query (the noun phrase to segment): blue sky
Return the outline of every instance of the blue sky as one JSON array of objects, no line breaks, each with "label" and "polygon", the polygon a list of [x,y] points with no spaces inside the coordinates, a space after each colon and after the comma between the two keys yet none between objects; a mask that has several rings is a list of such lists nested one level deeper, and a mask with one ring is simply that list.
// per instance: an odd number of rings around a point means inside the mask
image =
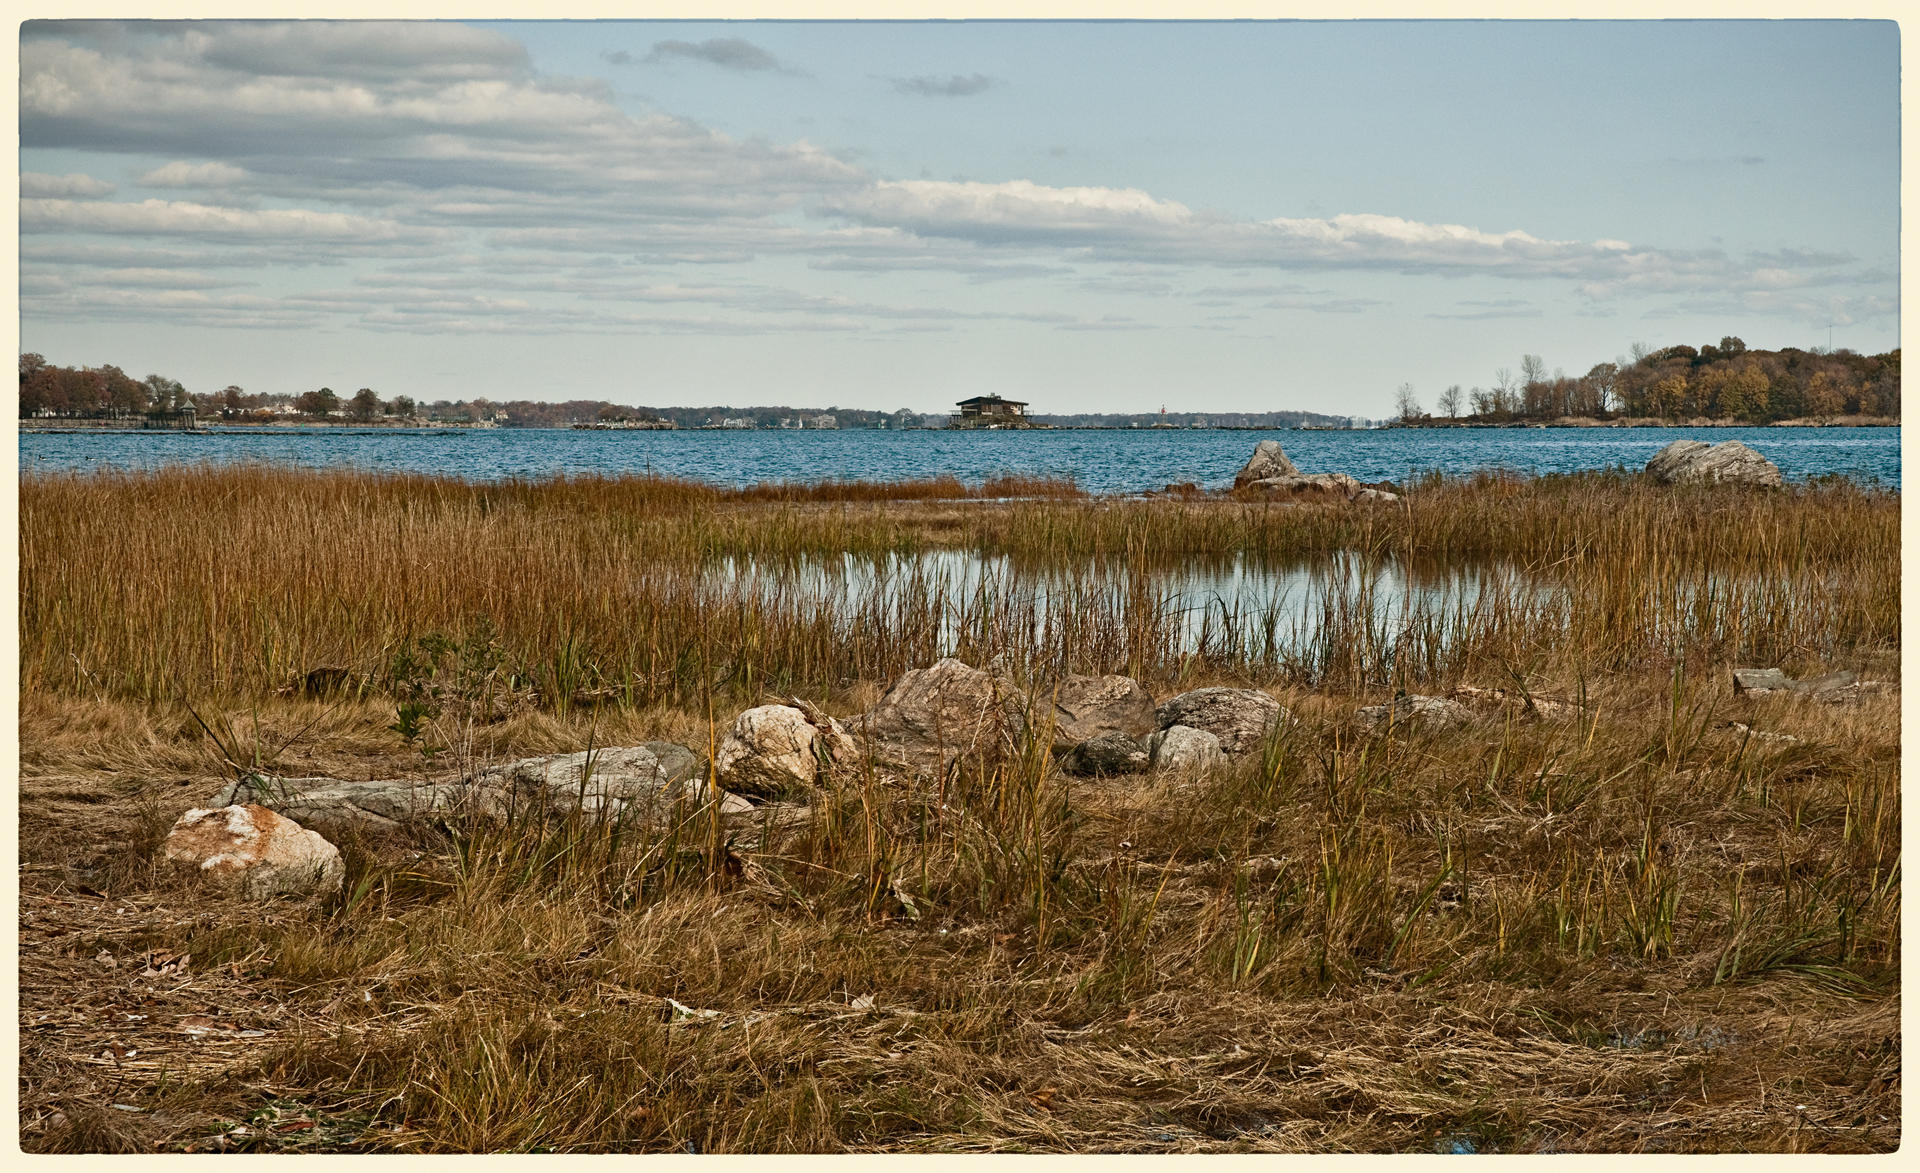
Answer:
[{"label": "blue sky", "polygon": [[170,373],[195,390],[358,388],[425,398],[605,398],[631,403],[836,405],[936,411],[982,390],[1016,394],[1042,411],[1307,409],[1384,416],[1403,381],[1428,402],[1448,383],[1482,384],[1529,352],[1574,374],[1630,348],[1739,335],[1752,346],[1823,345],[1884,351],[1898,338],[1898,32],[1888,22],[946,23],[32,24],[22,34],[22,344],[55,360]]}]

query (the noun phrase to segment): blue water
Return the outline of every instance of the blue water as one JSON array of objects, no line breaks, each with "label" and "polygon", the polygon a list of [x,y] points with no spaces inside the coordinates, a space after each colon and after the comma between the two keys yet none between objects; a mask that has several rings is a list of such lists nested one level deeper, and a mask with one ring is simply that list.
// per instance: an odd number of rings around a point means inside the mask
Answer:
[{"label": "blue water", "polygon": [[1457,475],[1497,467],[1533,474],[1624,466],[1638,470],[1655,451],[1677,438],[1740,439],[1778,464],[1789,481],[1835,473],[1900,487],[1900,430],[1896,428],[1563,428],[1330,431],[1147,430],[970,431],[578,431],[559,429],[428,430],[317,430],[295,433],[258,432],[59,434],[21,433],[21,472],[253,461],[314,467],[353,467],[452,475],[473,480],[651,472],[732,486],[766,481],[897,480],[949,474],[972,483],[1003,474],[1070,476],[1092,493],[1130,493],[1191,481],[1206,487],[1226,486],[1260,439],[1277,438],[1303,472],[1346,472],[1363,481],[1400,480],[1412,472],[1435,470]]}]

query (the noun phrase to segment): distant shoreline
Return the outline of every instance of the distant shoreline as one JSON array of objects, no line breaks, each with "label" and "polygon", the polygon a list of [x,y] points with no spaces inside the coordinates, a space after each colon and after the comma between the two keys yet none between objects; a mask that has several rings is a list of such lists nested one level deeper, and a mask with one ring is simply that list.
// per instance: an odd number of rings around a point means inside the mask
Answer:
[{"label": "distant shoreline", "polygon": [[[721,430],[736,435],[742,432],[898,432],[952,434],[992,431],[1049,432],[1109,431],[1118,432],[1347,432],[1470,429],[1499,430],[1577,430],[1598,428],[1671,429],[1694,428],[1899,428],[1901,420],[1872,417],[1826,421],[1788,420],[1759,424],[1720,420],[1655,421],[1639,419],[1535,422],[1437,421],[1396,422],[1376,428],[1282,427],[1251,425],[1211,425],[1199,427],[1140,427],[1105,425],[1058,425],[1043,429],[985,429],[973,428],[879,429],[873,428],[805,429],[758,428],[586,429],[596,431],[631,431],[696,433]],[[570,424],[533,427],[447,423],[396,424],[328,423],[256,425],[221,424],[188,430],[88,426],[70,421],[20,420],[19,433],[49,435],[190,435],[205,436],[404,433],[409,434],[446,434],[476,432],[571,431]]]}]

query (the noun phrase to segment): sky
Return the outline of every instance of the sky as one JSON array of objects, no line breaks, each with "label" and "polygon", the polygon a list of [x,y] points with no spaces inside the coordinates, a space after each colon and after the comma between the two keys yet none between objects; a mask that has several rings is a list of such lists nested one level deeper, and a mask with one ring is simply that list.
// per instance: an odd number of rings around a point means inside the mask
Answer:
[{"label": "sky", "polygon": [[960,398],[992,392],[1030,401],[1034,413],[1297,410],[1385,417],[1403,382],[1428,406],[1447,384],[1483,385],[1530,353],[1574,375],[1630,349],[1740,337],[1751,347],[1834,345],[1874,354],[1898,345],[1899,42],[1892,22],[415,22],[38,22],[21,26],[21,345],[59,363],[167,374],[197,392],[373,388],[385,396],[948,410]]}]

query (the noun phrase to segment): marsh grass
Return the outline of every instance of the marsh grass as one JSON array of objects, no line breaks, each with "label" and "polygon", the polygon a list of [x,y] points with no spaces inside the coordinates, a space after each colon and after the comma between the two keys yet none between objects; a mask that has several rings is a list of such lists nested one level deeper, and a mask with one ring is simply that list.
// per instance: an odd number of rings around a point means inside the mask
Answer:
[{"label": "marsh grass", "polygon": [[[1053,501],[953,505],[958,482],[722,490],[650,477],[478,485],[413,476],[230,468],[25,478],[21,488],[22,686],[104,697],[256,696],[330,670],[383,694],[406,687],[395,661],[423,638],[488,646],[498,657],[503,691],[529,690],[559,709],[581,694],[641,706],[886,680],[946,653],[981,663],[999,655],[1043,671],[1126,671],[1153,683],[1206,675],[1279,683],[1426,686],[1505,664],[1572,676],[1683,656],[1822,663],[1895,646],[1897,634],[1898,497],[1839,483],[1761,495],[1731,487],[1674,494],[1606,473],[1533,481],[1422,482],[1395,508],[1299,507],[1229,501],[1082,501],[1064,486]],[[939,549],[1007,556],[1012,576],[957,587],[914,566],[872,590],[830,600],[714,573],[724,559],[774,566],[809,559],[873,558]],[[1199,557],[1323,566],[1325,582],[1304,617],[1232,600],[1205,611],[1198,634],[1155,576]],[[1389,564],[1414,577],[1483,567],[1478,589],[1385,599],[1378,578]],[[1053,577],[1044,599],[1020,588],[1022,574]]]},{"label": "marsh grass", "polygon": [[[1897,498],[1837,483],[1772,494],[1656,493],[1619,476],[1419,484],[1392,510],[1159,500],[966,503],[899,486],[751,499],[650,481],[506,485],[249,469],[22,481],[23,1024],[22,1144],[35,1150],[488,1151],[1887,1151],[1898,1145],[1900,816],[1897,693],[1838,708],[1804,697],[1734,697],[1724,668],[1748,656],[1797,668],[1897,665]],[[1257,752],[1208,774],[1083,781],[1053,770],[1044,708],[1016,751],[915,789],[856,768],[793,819],[729,826],[693,807],[648,828],[526,811],[506,823],[455,820],[399,842],[343,840],[348,880],[337,897],[269,910],[211,900],[160,866],[169,818],[240,767],[371,778],[664,736],[709,751],[737,709],[786,688],[849,715],[949,644],[976,663],[1005,652],[1018,671],[1125,670],[1165,693],[1205,683],[1259,681],[1296,715]],[[746,551],[769,560],[933,549],[995,553],[1056,574],[1045,606],[984,583],[957,597],[927,576],[825,612],[812,599],[714,587],[706,570]],[[1193,640],[1150,571],[1190,558],[1349,559],[1305,617],[1221,609]],[[1464,730],[1363,733],[1353,706],[1462,680],[1575,702],[1550,720],[1493,708]],[[1480,559],[1512,569],[1424,601],[1383,597],[1384,570]],[[170,1026],[215,1004],[271,1033],[213,1062]],[[192,979],[144,983],[95,960],[160,948],[193,956]],[[101,1067],[100,1039],[136,1037],[144,1056]],[[1134,568],[1118,579],[1082,574],[1087,559]],[[397,717],[410,696],[424,705],[413,737]],[[1731,719],[1796,742],[1729,733]]]}]

